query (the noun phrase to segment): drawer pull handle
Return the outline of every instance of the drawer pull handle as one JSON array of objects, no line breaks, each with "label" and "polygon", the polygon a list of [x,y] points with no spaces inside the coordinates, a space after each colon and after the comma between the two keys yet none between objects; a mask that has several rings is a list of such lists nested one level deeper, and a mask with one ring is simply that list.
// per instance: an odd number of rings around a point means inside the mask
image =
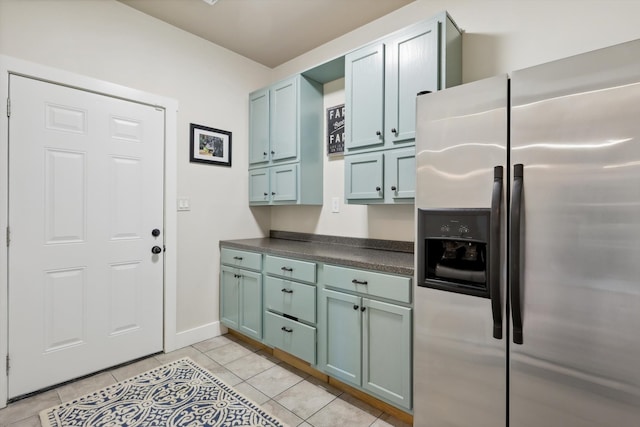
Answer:
[{"label": "drawer pull handle", "polygon": [[243,257],[235,256],[232,258],[235,260],[242,261],[243,259]]},{"label": "drawer pull handle", "polygon": [[292,272],[293,270],[293,268],[287,267],[281,267],[281,270],[287,272]]},{"label": "drawer pull handle", "polygon": [[283,331],[288,333],[292,333],[293,331],[293,329],[285,327],[284,325],[281,329]]},{"label": "drawer pull handle", "polygon": [[235,274],[234,273],[234,277],[237,278],[241,278],[242,276],[243,275]]},{"label": "drawer pull handle", "polygon": [[368,285],[368,282],[366,281],[360,281],[356,279],[353,279],[352,282],[353,284]]},{"label": "drawer pull handle", "polygon": [[284,293],[287,293],[292,294],[293,292],[293,290],[288,289],[284,288],[280,290]]}]

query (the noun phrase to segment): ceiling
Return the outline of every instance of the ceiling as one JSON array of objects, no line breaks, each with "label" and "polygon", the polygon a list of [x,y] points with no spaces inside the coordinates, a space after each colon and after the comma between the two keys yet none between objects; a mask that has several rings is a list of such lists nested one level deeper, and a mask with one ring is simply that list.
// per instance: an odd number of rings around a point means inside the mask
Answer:
[{"label": "ceiling", "polygon": [[275,67],[410,3],[415,0],[218,0],[214,5],[209,5],[203,0],[118,0],[142,12],[210,41],[271,68]]}]

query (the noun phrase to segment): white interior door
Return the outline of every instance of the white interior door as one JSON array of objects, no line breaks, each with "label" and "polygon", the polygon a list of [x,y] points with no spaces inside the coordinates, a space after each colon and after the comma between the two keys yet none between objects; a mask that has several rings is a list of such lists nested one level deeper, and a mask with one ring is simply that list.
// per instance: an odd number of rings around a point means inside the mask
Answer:
[{"label": "white interior door", "polygon": [[[8,394],[11,398],[162,350],[163,324],[163,254],[152,254],[152,246],[163,247],[163,185],[164,111],[153,107],[28,78],[11,75],[10,82],[11,113],[9,125],[9,223],[11,240],[9,250],[9,358]],[[152,229],[158,229],[161,234],[153,237]]]}]

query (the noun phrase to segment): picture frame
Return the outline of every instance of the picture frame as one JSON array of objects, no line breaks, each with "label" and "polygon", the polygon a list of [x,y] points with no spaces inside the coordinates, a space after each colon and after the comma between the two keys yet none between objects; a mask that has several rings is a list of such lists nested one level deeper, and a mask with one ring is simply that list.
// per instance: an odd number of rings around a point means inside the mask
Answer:
[{"label": "picture frame", "polygon": [[231,167],[232,163],[232,133],[224,130],[213,128],[191,123],[190,126],[190,162],[201,163],[205,163],[214,165]]}]

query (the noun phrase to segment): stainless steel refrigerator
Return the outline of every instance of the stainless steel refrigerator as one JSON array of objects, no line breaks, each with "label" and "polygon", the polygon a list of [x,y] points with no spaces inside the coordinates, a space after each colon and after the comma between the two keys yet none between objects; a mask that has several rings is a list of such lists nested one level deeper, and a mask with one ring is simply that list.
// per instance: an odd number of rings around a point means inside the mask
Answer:
[{"label": "stainless steel refrigerator", "polygon": [[414,427],[640,427],[640,44],[638,40],[417,97],[416,274],[414,292]]}]

